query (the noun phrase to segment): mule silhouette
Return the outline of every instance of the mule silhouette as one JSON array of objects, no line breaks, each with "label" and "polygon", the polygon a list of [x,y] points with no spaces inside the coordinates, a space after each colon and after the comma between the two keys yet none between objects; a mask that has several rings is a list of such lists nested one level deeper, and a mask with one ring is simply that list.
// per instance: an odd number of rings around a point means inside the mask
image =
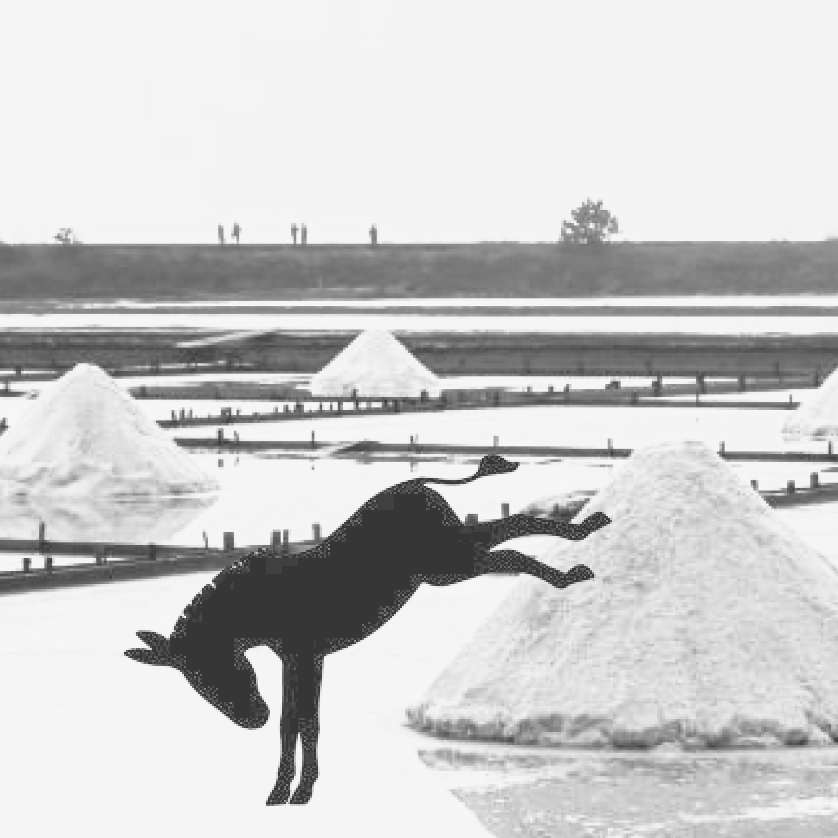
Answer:
[{"label": "mule silhouette", "polygon": [[[518,465],[494,454],[483,458],[475,475],[457,480],[417,478],[393,486],[372,497],[329,537],[303,553],[285,554],[263,547],[223,569],[184,609],[169,638],[150,631],[136,632],[148,648],[126,650],[126,656],[143,663],[177,668],[200,695],[239,726],[252,729],[265,725],[270,711],[259,693],[254,670],[243,652],[260,644],[271,648],[283,663],[283,701],[280,725],[281,755],[276,782],[267,804],[307,803],[318,775],[319,698],[324,656],[359,642],[386,623],[423,584],[448,585],[489,573],[526,573],[560,589],[595,576],[586,565],[576,565],[566,574],[512,549],[490,552],[491,548],[515,537],[543,533],[578,541],[611,521],[604,513],[594,513],[579,525],[518,514],[503,519],[465,525],[442,496],[425,484],[462,485],[483,476],[512,472]],[[299,783],[291,797],[297,736],[301,739],[303,757]]]}]

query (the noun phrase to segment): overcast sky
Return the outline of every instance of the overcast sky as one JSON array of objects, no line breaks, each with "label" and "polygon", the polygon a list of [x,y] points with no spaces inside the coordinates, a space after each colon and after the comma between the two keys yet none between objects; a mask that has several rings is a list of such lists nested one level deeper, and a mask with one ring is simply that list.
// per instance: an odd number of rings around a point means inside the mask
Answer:
[{"label": "overcast sky", "polygon": [[291,222],[307,223],[310,242],[364,242],[374,221],[384,242],[511,240],[555,241],[570,210],[588,197],[603,200],[619,219],[623,239],[636,240],[820,239],[838,233],[838,3],[833,0],[598,0],[592,3],[558,0],[273,0],[98,2],[91,0],[6,0],[0,16],[0,241],[48,241],[61,226],[71,226],[84,242],[214,242],[217,224],[241,223],[243,242],[289,242]]}]

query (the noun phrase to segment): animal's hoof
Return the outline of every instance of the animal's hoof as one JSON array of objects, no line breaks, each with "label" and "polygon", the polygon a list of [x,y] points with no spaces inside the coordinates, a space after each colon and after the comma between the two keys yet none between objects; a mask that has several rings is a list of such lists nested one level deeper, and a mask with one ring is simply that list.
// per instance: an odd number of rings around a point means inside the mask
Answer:
[{"label": "animal's hoof", "polygon": [[295,791],[290,800],[290,804],[295,805],[307,804],[310,800],[312,795],[312,788],[309,786],[300,785]]},{"label": "animal's hoof", "polygon": [[568,581],[567,584],[573,584],[578,582],[590,580],[595,578],[595,574],[593,572],[587,565],[580,564],[573,567],[566,575]]},{"label": "animal's hoof", "polygon": [[593,530],[597,530],[611,523],[611,519],[605,514],[601,512],[596,512],[587,518],[585,522],[588,527]]},{"label": "animal's hoof", "polygon": [[285,804],[289,801],[290,793],[290,783],[286,784],[278,785],[273,789],[266,802],[266,805],[280,805]]}]

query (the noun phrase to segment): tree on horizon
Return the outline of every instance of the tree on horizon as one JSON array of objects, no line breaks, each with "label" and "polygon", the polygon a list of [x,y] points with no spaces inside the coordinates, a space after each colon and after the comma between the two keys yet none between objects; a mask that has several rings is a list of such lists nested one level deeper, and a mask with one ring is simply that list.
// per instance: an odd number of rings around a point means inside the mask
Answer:
[{"label": "tree on horizon", "polygon": [[573,221],[564,221],[562,225],[561,238],[562,242],[573,244],[601,244],[607,241],[608,237],[619,232],[617,218],[603,207],[603,201],[594,202],[589,197],[581,206],[571,212]]}]

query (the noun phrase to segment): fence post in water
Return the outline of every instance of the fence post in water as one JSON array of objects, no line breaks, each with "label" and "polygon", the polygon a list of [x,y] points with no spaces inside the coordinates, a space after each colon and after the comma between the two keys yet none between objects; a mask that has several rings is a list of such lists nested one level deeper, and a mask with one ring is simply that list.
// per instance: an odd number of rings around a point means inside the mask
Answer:
[{"label": "fence post in water", "polygon": [[817,472],[815,472],[810,474],[810,488],[815,489],[819,488],[819,476]]},{"label": "fence post in water", "polygon": [[497,448],[499,443],[499,438],[496,434],[493,439],[493,447]]},{"label": "fence post in water", "polygon": [[832,457],[833,451],[833,446],[832,441],[828,441],[828,455]]},{"label": "fence post in water", "polygon": [[224,443],[224,429],[222,428],[218,428],[217,433],[217,441],[219,444]]},{"label": "fence post in water", "polygon": [[38,536],[39,548],[38,546],[39,552],[43,552],[44,548],[45,540],[45,522],[40,520],[39,525],[39,532]]},{"label": "fence post in water", "polygon": [[289,548],[289,530],[285,528],[282,532],[282,546],[283,552],[287,552]]},{"label": "fence post in water", "polygon": [[795,483],[793,480],[789,480],[788,482],[787,480],[787,486],[786,490],[788,494],[793,494],[795,491]]},{"label": "fence post in water", "polygon": [[50,555],[44,558],[44,567],[47,572],[52,572],[53,568],[53,559]]},{"label": "fence post in water", "polygon": [[233,550],[235,541],[234,536],[234,532],[223,532],[223,550],[228,551]]},{"label": "fence post in water", "polygon": [[502,518],[508,518],[510,513],[510,507],[509,503],[501,503],[501,512]]},{"label": "fence post in water", "polygon": [[719,455],[723,457],[725,454],[725,445],[724,441],[721,441],[719,445]]},{"label": "fence post in water", "polygon": [[321,542],[321,528],[319,523],[312,523],[313,537],[314,542]]},{"label": "fence post in water", "polygon": [[315,432],[311,430],[311,448],[314,449],[315,447]]},{"label": "fence post in water", "polygon": [[281,530],[273,530],[271,536],[271,546],[275,548],[280,548],[282,544],[282,534]]},{"label": "fence post in water", "polygon": [[609,457],[613,456],[613,449],[612,440],[610,437],[608,440],[608,453]]},{"label": "fence post in water", "polygon": [[478,524],[478,515],[476,514],[470,513],[465,515],[465,524],[469,525]]}]

